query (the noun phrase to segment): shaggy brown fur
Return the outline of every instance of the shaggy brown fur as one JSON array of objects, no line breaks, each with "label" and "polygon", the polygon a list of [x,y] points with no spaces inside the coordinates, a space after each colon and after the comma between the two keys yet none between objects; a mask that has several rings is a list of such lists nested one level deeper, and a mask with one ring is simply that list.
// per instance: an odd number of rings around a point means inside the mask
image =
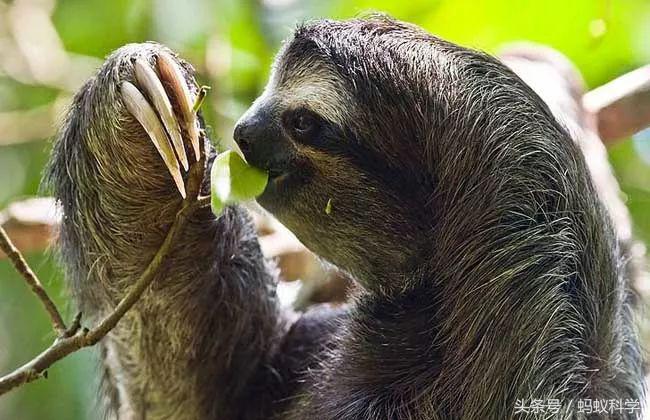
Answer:
[{"label": "shaggy brown fur", "polygon": [[[362,287],[348,310],[317,309],[301,316],[278,310],[273,270],[264,261],[245,210],[233,206],[217,219],[206,210],[196,215],[165,271],[135,309],[102,344],[110,406],[124,418],[171,419],[502,419],[535,416],[515,413],[516,400],[558,399],[562,407],[552,418],[585,418],[577,409],[577,399],[644,399],[641,359],[633,326],[628,257],[598,196],[581,151],[540,98],[510,70],[492,57],[440,40],[415,27],[383,18],[342,22],[320,21],[300,27],[278,56],[268,88],[240,122],[235,136],[250,163],[271,171],[272,181],[258,200],[322,257],[350,273]],[[128,114],[116,92],[120,81],[134,81],[131,57],[153,58],[160,45],[125,46],[109,58],[97,76],[79,92],[56,144],[47,177],[64,209],[61,249],[72,287],[84,312],[97,317],[110,308],[142,270],[159,245],[180,202],[170,177],[143,130]],[[639,410],[619,417],[641,416]],[[331,214],[323,211],[331,199]]]}]

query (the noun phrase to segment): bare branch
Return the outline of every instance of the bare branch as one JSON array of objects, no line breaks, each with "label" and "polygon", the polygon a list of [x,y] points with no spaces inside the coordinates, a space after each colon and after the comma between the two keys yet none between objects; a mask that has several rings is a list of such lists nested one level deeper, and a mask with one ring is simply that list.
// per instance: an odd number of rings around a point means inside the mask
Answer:
[{"label": "bare branch", "polygon": [[29,266],[22,255],[11,241],[5,230],[0,225],[0,247],[8,257],[18,272],[24,279],[42,303],[51,320],[54,328],[59,336],[63,335],[66,330],[65,324],[56,306],[47,293],[39,280]]},{"label": "bare branch", "polygon": [[[23,253],[32,252],[41,252],[47,248],[55,236],[60,219],[59,215],[56,210],[55,200],[48,197],[40,197],[38,198],[31,198],[9,204],[7,208],[0,212],[0,224],[5,230],[14,243],[15,247]],[[0,260],[7,257],[0,249]]]},{"label": "bare branch", "polygon": [[650,64],[642,67],[617,78],[583,95],[583,107],[596,116],[598,132],[604,143],[610,144],[616,140],[628,137],[650,125]]},{"label": "bare branch", "polygon": [[[54,11],[52,2],[38,2],[20,1],[10,3],[5,7],[0,7],[0,21],[4,24],[0,31],[0,40],[3,46],[0,50],[0,71],[19,83],[46,86],[71,93],[76,91],[101,63],[99,59],[93,57],[78,55],[66,52],[62,41],[52,20],[52,15]],[[40,48],[33,48],[36,44]]]},{"label": "bare branch", "polygon": [[[206,205],[206,201],[198,197],[199,188],[205,168],[205,158],[204,153],[200,160],[191,166],[188,184],[188,190],[194,192],[183,201],[174,221],[160,247],[143,273],[114,309],[96,326],[89,330],[81,328],[80,319],[82,315],[78,314],[70,329],[63,328],[59,336],[52,345],[26,364],[12,372],[0,378],[0,395],[5,393],[19,386],[33,381],[46,375],[46,370],[56,362],[70,354],[82,348],[92,346],[102,339],[110,330],[114,328],[127,311],[136,303],[155,278],[161,267],[168,257],[192,212]],[[7,250],[7,254],[13,259],[15,248]],[[25,263],[18,271],[31,270]]]},{"label": "bare branch", "polygon": [[56,117],[56,106],[52,104],[24,111],[17,111],[0,113],[0,146],[22,143],[50,138],[54,133],[54,124]]}]

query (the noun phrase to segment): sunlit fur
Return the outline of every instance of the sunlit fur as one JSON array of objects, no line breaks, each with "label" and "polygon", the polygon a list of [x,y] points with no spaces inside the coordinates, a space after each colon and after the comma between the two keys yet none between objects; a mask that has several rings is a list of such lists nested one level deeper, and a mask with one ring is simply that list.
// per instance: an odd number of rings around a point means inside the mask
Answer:
[{"label": "sunlit fur", "polygon": [[[218,219],[207,210],[198,212],[162,273],[137,306],[101,344],[108,412],[127,419],[492,419],[525,418],[514,414],[516,399],[559,399],[563,407],[555,418],[585,418],[577,412],[576,399],[644,399],[641,359],[633,324],[627,244],[619,242],[591,180],[581,151],[536,94],[496,59],[437,39],[415,27],[380,17],[342,22],[320,21],[299,27],[280,52],[269,87],[246,115],[270,109],[274,113],[268,124],[280,124],[280,113],[297,106],[308,107],[328,121],[328,147],[314,147],[293,141],[278,126],[269,127],[290,157],[292,175],[274,180],[259,200],[319,255],[353,274],[360,286],[348,309],[322,308],[300,315],[278,309],[275,270],[263,260],[250,221],[241,207],[230,207]],[[76,97],[53,149],[47,179],[64,210],[60,246],[70,285],[87,319],[97,318],[113,306],[142,271],[162,241],[180,201],[172,180],[145,133],[127,112],[117,94],[121,81],[134,81],[132,59],[141,56],[151,61],[161,46],[141,43],[119,49]]]}]

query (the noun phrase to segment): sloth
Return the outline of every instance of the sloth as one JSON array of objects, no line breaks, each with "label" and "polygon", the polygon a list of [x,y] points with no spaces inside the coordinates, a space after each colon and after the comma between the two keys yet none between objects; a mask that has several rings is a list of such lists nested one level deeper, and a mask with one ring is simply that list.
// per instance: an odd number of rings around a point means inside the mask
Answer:
[{"label": "sloth", "polygon": [[[101,397],[108,419],[485,419],[536,418],[537,414],[518,409],[523,401],[554,401],[558,406],[546,418],[587,418],[579,409],[579,400],[644,400],[642,359],[633,320],[635,298],[631,286],[636,274],[627,239],[620,237],[578,144],[541,98],[508,67],[489,55],[448,43],[414,26],[384,16],[342,21],[314,21],[298,27],[276,57],[267,87],[234,128],[234,138],[249,163],[269,173],[269,183],[257,201],[298,236],[301,241],[324,260],[349,273],[357,285],[348,306],[316,306],[303,313],[281,308],[276,295],[277,269],[263,257],[247,210],[231,204],[217,217],[207,207],[195,211],[149,291],[99,345],[102,386]],[[181,203],[185,160],[197,159],[186,131],[179,150],[169,126],[181,118],[175,90],[197,94],[192,67],[160,44],[131,44],[117,50],[76,96],[55,143],[45,177],[64,212],[58,246],[71,290],[86,319],[95,320],[110,311],[147,265],[162,242]],[[184,77],[155,91],[136,76],[138,66],[151,74],[164,55]],[[208,156],[202,189],[207,195],[214,152],[206,136],[200,138]],[[134,116],[145,110],[159,130],[151,136]],[[639,417],[642,411],[620,412],[619,417]],[[178,161],[161,160],[156,147]],[[159,106],[165,102],[172,104],[171,114]],[[144,98],[134,110],[133,95]]]}]

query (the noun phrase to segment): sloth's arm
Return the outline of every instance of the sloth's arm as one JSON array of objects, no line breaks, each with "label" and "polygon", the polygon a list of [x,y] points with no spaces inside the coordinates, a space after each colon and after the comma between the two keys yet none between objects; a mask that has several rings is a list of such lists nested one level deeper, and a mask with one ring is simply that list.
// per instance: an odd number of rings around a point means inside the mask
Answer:
[{"label": "sloth's arm", "polygon": [[[300,363],[278,356],[278,349],[297,343],[310,353],[319,340],[303,345],[303,332],[288,320],[293,316],[280,311],[275,294],[276,276],[263,257],[251,222],[243,208],[230,207],[217,219],[208,208],[198,210],[188,222],[182,235],[150,289],[118,325],[100,344],[107,406],[120,418],[174,419],[243,418],[247,412],[265,419],[272,400],[286,397],[292,371],[303,368]],[[124,80],[138,86],[133,59],[140,58],[155,69],[156,55],[165,49],[155,43],[125,46],[107,59],[95,78],[89,81],[76,96],[54,146],[46,178],[62,207],[63,215],[59,244],[70,287],[87,322],[93,322],[111,310],[145,268],[162,242],[181,203],[178,187],[146,132],[126,108],[121,87]],[[192,78],[190,67],[181,63],[182,72],[189,82]],[[186,144],[189,162],[193,160],[192,145]],[[206,167],[205,194],[209,190]],[[215,154],[206,141],[209,156]],[[252,388],[259,392],[250,400]]]}]

